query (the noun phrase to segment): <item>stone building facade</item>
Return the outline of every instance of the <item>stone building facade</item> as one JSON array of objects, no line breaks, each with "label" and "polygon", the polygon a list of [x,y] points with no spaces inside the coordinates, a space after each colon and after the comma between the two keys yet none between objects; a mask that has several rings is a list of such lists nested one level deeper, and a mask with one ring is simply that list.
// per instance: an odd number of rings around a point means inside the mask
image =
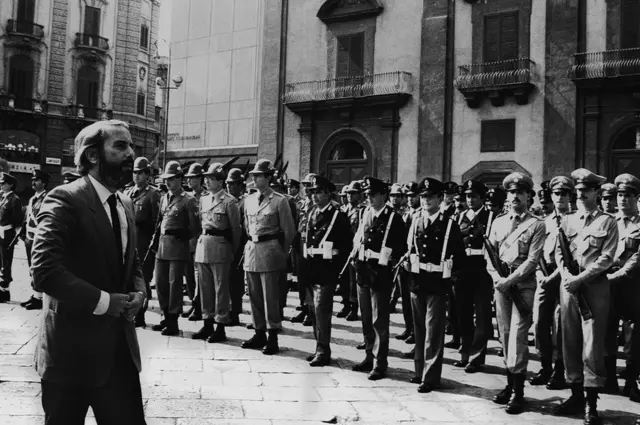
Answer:
[{"label": "stone building facade", "polygon": [[160,127],[156,119],[155,94],[156,62],[154,58],[160,2],[154,0],[0,0],[0,58],[0,155],[9,161],[10,169],[20,180],[19,191],[30,189],[29,174],[32,169],[43,169],[51,174],[53,183],[58,184],[64,171],[73,168],[73,139],[82,128],[97,120],[113,118],[129,122],[137,154],[152,158],[158,154]]}]

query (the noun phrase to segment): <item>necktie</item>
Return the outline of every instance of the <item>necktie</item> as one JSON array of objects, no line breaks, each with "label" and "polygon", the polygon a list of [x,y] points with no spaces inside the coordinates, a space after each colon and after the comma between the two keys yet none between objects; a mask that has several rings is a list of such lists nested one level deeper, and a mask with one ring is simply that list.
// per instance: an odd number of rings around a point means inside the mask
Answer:
[{"label": "necktie", "polygon": [[122,256],[123,250],[122,243],[120,222],[116,206],[117,198],[115,194],[112,194],[107,201],[109,205],[112,222],[113,231],[117,249],[118,257],[119,262],[122,262]]}]

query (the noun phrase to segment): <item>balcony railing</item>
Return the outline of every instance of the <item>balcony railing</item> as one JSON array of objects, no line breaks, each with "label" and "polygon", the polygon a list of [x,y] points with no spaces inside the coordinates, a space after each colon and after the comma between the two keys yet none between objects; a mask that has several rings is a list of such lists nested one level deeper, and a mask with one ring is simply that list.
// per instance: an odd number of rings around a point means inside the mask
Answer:
[{"label": "balcony railing", "polygon": [[630,48],[628,49],[623,49],[595,52],[579,53],[574,55],[574,64],[569,73],[569,77],[574,80],[599,79],[614,78],[640,75],[640,48]]},{"label": "balcony railing", "polygon": [[37,39],[42,39],[44,36],[44,26],[31,22],[27,21],[8,19],[7,25],[6,32],[11,35],[19,35],[31,37]]},{"label": "balcony railing", "polygon": [[519,59],[464,65],[459,67],[459,75],[455,81],[455,86],[465,97],[469,106],[473,108],[478,107],[485,95],[489,97],[495,106],[503,106],[505,96],[509,94],[514,96],[518,104],[528,104],[528,96],[533,89],[534,71],[535,63],[528,58],[517,58]]},{"label": "balcony railing", "polygon": [[45,100],[41,100],[22,97],[17,97],[11,94],[0,94],[0,109],[9,110],[25,110],[34,112],[39,114],[48,112],[48,102]]},{"label": "balcony railing", "polygon": [[81,119],[107,120],[112,118],[112,111],[107,109],[94,107],[89,107],[79,104],[75,105],[71,104],[66,107],[66,115],[72,117]]},{"label": "balcony railing", "polygon": [[74,43],[75,47],[94,49],[102,51],[106,51],[110,48],[108,39],[97,35],[92,34],[80,33],[76,33],[76,37]]},{"label": "balcony railing", "polygon": [[286,84],[283,102],[286,104],[339,99],[362,98],[371,96],[394,95],[401,94],[410,95],[412,91],[411,82],[411,73],[398,71],[386,73],[350,77]]}]

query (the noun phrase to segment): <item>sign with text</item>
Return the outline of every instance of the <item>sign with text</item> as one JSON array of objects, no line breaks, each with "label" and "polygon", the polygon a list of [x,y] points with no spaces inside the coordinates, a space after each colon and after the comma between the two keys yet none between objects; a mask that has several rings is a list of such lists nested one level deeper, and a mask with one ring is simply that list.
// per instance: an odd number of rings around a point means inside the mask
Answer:
[{"label": "sign with text", "polygon": [[22,173],[31,173],[35,170],[40,170],[40,165],[38,164],[29,163],[9,162],[9,172]]},{"label": "sign with text", "polygon": [[51,165],[61,165],[61,159],[59,158],[46,157],[45,162],[46,164]]}]

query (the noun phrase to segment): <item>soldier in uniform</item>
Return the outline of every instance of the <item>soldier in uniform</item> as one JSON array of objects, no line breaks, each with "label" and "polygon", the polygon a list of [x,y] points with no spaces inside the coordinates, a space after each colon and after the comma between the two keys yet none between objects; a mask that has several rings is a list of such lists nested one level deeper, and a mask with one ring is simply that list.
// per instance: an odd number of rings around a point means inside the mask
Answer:
[{"label": "soldier in uniform", "polygon": [[[33,170],[32,175],[32,187],[35,193],[28,202],[23,227],[22,225],[21,235],[24,241],[29,269],[31,266],[31,251],[37,227],[37,217],[43,201],[47,193],[47,188],[50,178],[49,174],[40,170]],[[38,310],[42,309],[42,293],[34,289],[33,293],[27,301],[21,303],[20,305],[28,310]]]},{"label": "soldier in uniform", "polygon": [[455,197],[458,193],[458,184],[452,181],[444,183],[444,199],[440,207],[442,212],[449,217],[453,217],[456,213]]},{"label": "soldier in uniform", "polygon": [[600,204],[601,210],[609,214],[615,215],[617,212],[617,188],[615,184],[611,183],[606,183],[601,186],[600,197]]},{"label": "soldier in uniform", "polygon": [[416,346],[414,359],[416,375],[410,381],[419,384],[418,393],[429,393],[440,385],[442,370],[446,321],[446,301],[452,271],[458,269],[465,254],[460,231],[457,224],[440,209],[446,185],[435,179],[425,178],[420,183],[416,191],[420,194],[422,207],[413,218],[406,242],[409,247],[403,265],[406,271],[410,273],[411,305],[415,327]]},{"label": "soldier in uniform", "polygon": [[[391,185],[391,189],[389,195],[389,204],[396,214],[400,215],[404,220],[406,209],[406,200],[407,198],[405,188],[400,183],[395,183]],[[396,310],[396,305],[401,295],[400,284],[400,277],[393,282],[394,287],[391,295],[390,312],[395,314]],[[410,343],[413,345],[414,339],[411,331],[410,338]],[[408,228],[405,221],[405,230],[404,239],[408,231]]]},{"label": "soldier in uniform", "polygon": [[0,186],[2,193],[2,198],[0,201],[0,302],[6,302],[10,301],[9,286],[12,281],[12,268],[14,248],[11,243],[16,234],[16,229],[23,223],[23,213],[21,200],[15,192],[17,184],[17,179],[13,176],[7,173],[3,172],[0,177]]},{"label": "soldier in uniform", "polygon": [[312,325],[311,319],[308,315],[311,291],[309,285],[309,269],[305,259],[302,255],[302,251],[306,241],[306,229],[308,217],[310,212],[313,208],[313,203],[308,193],[312,183],[311,179],[316,175],[310,172],[301,182],[305,189],[305,197],[300,204],[300,208],[298,211],[298,219],[296,225],[296,233],[293,243],[293,250],[296,260],[298,287],[299,300],[300,304],[297,308],[301,313],[291,318],[291,322],[296,323],[302,323],[306,326]]},{"label": "soldier in uniform", "polygon": [[347,189],[348,185],[344,185],[341,190],[340,193],[340,201],[341,207],[343,210],[347,208],[349,203],[347,193],[348,195]]},{"label": "soldier in uniform", "polygon": [[[240,325],[239,315],[242,313],[242,300],[245,290],[244,272],[241,261],[242,257],[242,252],[247,239],[246,236],[246,229],[242,227],[240,243],[237,248],[231,268],[230,275],[230,288],[231,304],[230,321],[228,326],[236,326]],[[240,225],[243,226],[244,204],[246,197],[244,193],[245,185],[245,180],[241,170],[237,168],[232,168],[227,175],[226,184],[228,193],[238,201],[238,207],[240,214]]]},{"label": "soldier in uniform", "polygon": [[[275,171],[269,160],[260,159],[250,173],[259,192],[250,196],[245,201],[244,222],[249,237],[244,252],[244,268],[248,285],[255,335],[250,339],[242,343],[242,348],[255,349],[263,349],[263,353],[269,355],[276,354],[279,350],[277,335],[281,328],[279,279],[286,266],[286,256],[294,236],[295,226],[289,203],[285,197],[274,192],[269,186],[269,181]],[[266,335],[267,329],[269,334],[268,339]]]},{"label": "soldier in uniform", "polygon": [[[618,243],[618,227],[614,217],[599,210],[597,200],[598,190],[606,179],[582,168],[574,171],[571,176],[575,183],[578,201],[578,212],[564,216],[560,227],[569,241],[572,259],[564,259],[559,245],[556,251],[556,262],[561,273],[560,296],[563,352],[567,381],[571,388],[572,396],[555,409],[554,413],[560,415],[569,415],[584,412],[584,425],[593,425],[599,423],[597,408],[598,393],[604,386],[606,378],[605,359],[605,341],[610,302],[610,284],[605,273],[612,265]],[[592,314],[592,318],[583,321],[580,306],[588,306]],[[575,261],[579,273],[575,275],[568,270],[570,260]]]},{"label": "soldier in uniform", "polygon": [[550,182],[548,187],[554,207],[554,212],[544,218],[546,233],[542,256],[536,273],[537,287],[535,295],[534,310],[537,311],[534,324],[535,344],[542,368],[530,381],[530,385],[546,385],[548,389],[555,390],[566,388],[562,351],[560,321],[559,287],[560,283],[560,273],[555,260],[555,252],[558,235],[558,224],[562,217],[568,213],[570,206],[569,201],[574,189],[574,182],[566,176],[556,176]]},{"label": "soldier in uniform", "polygon": [[613,265],[607,278],[611,286],[611,301],[606,339],[606,351],[605,366],[607,377],[604,388],[606,392],[617,393],[619,389],[616,376],[617,336],[619,325],[621,319],[628,319],[635,323],[631,336],[631,346],[627,358],[625,375],[626,381],[623,394],[636,402],[640,402],[640,393],[637,382],[640,371],[640,307],[640,291],[637,281],[640,269],[640,216],[638,212],[638,200],[640,200],[640,179],[630,174],[621,174],[616,179],[618,212],[616,217],[619,234],[619,239]]},{"label": "soldier in uniform", "polygon": [[493,188],[488,190],[486,198],[486,204],[487,208],[493,212],[496,217],[503,213],[505,200],[506,200],[506,192],[501,188]]},{"label": "soldier in uniform", "polygon": [[[134,161],[133,178],[134,185],[127,189],[125,193],[132,201],[135,211],[135,220],[137,236],[137,250],[141,264],[146,259],[146,261],[141,265],[142,271],[148,294],[152,294],[150,286],[153,278],[155,261],[155,257],[149,248],[155,229],[157,223],[160,197],[159,191],[154,187],[150,185],[148,181],[151,171],[151,165],[148,159],[144,157],[139,157]],[[142,327],[146,326],[145,315],[149,302],[145,302],[135,318],[135,323],[136,327]]]},{"label": "soldier in uniform", "polygon": [[153,331],[162,331],[163,335],[179,335],[178,316],[182,308],[183,298],[183,280],[186,268],[189,263],[190,253],[190,241],[193,236],[200,232],[200,222],[198,218],[198,207],[196,199],[184,191],[182,184],[183,171],[178,161],[169,161],[165,167],[165,172],[161,176],[167,185],[170,192],[161,197],[158,218],[160,225],[154,234],[151,245],[156,248],[155,281],[159,304],[165,318],[159,324],[152,327]]},{"label": "soldier in uniform", "polygon": [[309,285],[311,289],[311,301],[309,305],[309,315],[312,319],[315,338],[317,342],[315,353],[308,358],[312,367],[329,365],[331,360],[330,340],[331,336],[331,322],[333,311],[333,296],[338,283],[338,275],[351,250],[353,236],[351,232],[347,215],[330,201],[331,194],[335,189],[335,185],[325,177],[315,176],[312,180],[312,185],[309,190],[315,208],[308,218],[306,229],[306,237],[303,251],[309,270]]},{"label": "soldier in uniform", "polygon": [[492,313],[493,281],[487,270],[487,264],[484,257],[484,237],[488,236],[493,222],[498,215],[485,207],[485,200],[488,189],[482,182],[475,180],[468,180],[463,185],[466,197],[466,202],[469,208],[463,213],[458,221],[465,247],[466,257],[459,259],[462,263],[458,277],[454,283],[454,291],[457,308],[456,315],[461,336],[461,360],[453,364],[463,368],[468,373],[475,373],[484,367],[488,340],[492,332]]},{"label": "soldier in uniform", "polygon": [[545,224],[527,210],[527,205],[533,185],[531,178],[519,172],[513,172],[504,179],[503,186],[508,193],[507,201],[510,205],[510,212],[497,218],[491,227],[489,240],[498,257],[500,273],[490,260],[487,268],[495,284],[495,299],[498,325],[502,339],[502,345],[507,373],[507,386],[493,400],[496,404],[506,405],[506,412],[510,414],[520,414],[524,409],[524,387],[526,376],[529,350],[528,345],[528,331],[531,326],[535,286],[535,270],[541,255],[545,236]]},{"label": "soldier in uniform", "polygon": [[353,367],[353,371],[370,371],[368,377],[371,381],[385,378],[388,365],[390,297],[393,287],[393,273],[392,268],[395,262],[399,261],[405,251],[404,224],[401,216],[394,212],[387,202],[388,188],[387,184],[373,177],[366,177],[363,189],[369,201],[369,207],[365,210],[358,230],[354,238],[354,250],[357,254],[355,260],[358,283],[358,296],[362,318],[363,332],[365,343],[366,356],[364,360]]},{"label": "soldier in uniform", "polygon": [[[242,228],[238,201],[224,190],[225,178],[225,173],[221,163],[215,163],[210,165],[204,175],[208,192],[200,198],[199,210],[202,226],[202,233],[198,240],[195,258],[199,279],[199,291],[204,321],[204,326],[191,337],[194,339],[207,339],[211,343],[226,341],[225,326],[230,323],[230,269],[241,240],[241,234]],[[217,324],[215,331],[213,329],[214,319]]]},{"label": "soldier in uniform", "polygon": [[[182,314],[182,318],[188,318],[189,321],[197,321],[202,320],[201,303],[199,296],[198,271],[194,259],[199,235],[195,235],[190,241],[189,245],[190,253],[190,258],[185,270],[185,274],[187,291],[189,297],[192,302],[191,308]],[[203,166],[197,162],[190,165],[188,172],[184,176],[187,180],[188,187],[191,189],[190,195],[194,197],[198,206],[201,197],[208,194],[204,186]]]},{"label": "soldier in uniform", "polygon": [[553,214],[554,210],[554,204],[551,197],[551,191],[549,188],[549,181],[546,181],[541,184],[541,189],[538,193],[538,197],[540,201],[541,207],[542,217],[545,218]]}]

